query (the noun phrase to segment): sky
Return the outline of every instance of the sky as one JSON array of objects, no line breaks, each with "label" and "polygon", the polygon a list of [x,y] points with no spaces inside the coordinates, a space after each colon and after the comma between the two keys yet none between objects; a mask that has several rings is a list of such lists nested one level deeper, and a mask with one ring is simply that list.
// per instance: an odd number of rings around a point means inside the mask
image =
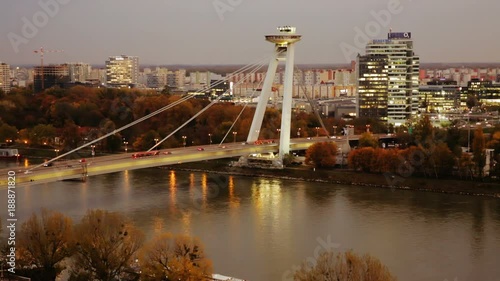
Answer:
[{"label": "sky", "polygon": [[422,63],[443,63],[500,62],[500,16],[500,1],[495,0],[261,0],[14,0],[0,0],[0,61],[13,65],[38,64],[41,58],[32,51],[43,47],[47,50],[65,50],[60,53],[45,53],[45,63],[83,62],[102,66],[108,57],[121,54],[139,56],[141,65],[251,64],[270,56],[273,50],[272,45],[264,40],[264,35],[277,33],[276,27],[284,25],[295,26],[302,39],[297,45],[295,55],[297,64],[348,64],[358,52],[364,53],[365,39],[385,39],[391,27],[394,32],[411,32],[415,50]]}]

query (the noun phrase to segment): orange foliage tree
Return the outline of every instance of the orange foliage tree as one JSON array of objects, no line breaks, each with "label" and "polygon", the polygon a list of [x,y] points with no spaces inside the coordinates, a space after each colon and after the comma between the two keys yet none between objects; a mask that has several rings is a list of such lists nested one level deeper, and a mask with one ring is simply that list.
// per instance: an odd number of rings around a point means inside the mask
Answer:
[{"label": "orange foliage tree", "polygon": [[312,164],[319,168],[328,168],[336,166],[336,157],[338,150],[337,145],[332,142],[320,142],[312,145],[307,149],[306,153],[305,164]]}]

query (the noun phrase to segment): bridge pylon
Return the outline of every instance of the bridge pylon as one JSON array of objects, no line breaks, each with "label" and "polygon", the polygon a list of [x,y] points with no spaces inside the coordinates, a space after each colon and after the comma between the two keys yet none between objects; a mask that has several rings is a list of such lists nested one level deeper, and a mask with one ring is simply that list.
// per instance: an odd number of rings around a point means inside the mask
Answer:
[{"label": "bridge pylon", "polygon": [[291,26],[278,27],[279,34],[275,35],[265,35],[266,40],[275,44],[274,52],[269,64],[255,113],[247,140],[248,143],[253,143],[258,140],[259,134],[261,129],[264,116],[271,93],[272,86],[278,65],[280,61],[285,61],[285,69],[284,90],[282,104],[282,110],[280,136],[279,153],[279,160],[274,162],[276,166],[283,167],[283,157],[290,152],[290,136],[291,124],[294,69],[294,47],[295,43],[301,40],[301,35],[296,34],[296,28]]}]

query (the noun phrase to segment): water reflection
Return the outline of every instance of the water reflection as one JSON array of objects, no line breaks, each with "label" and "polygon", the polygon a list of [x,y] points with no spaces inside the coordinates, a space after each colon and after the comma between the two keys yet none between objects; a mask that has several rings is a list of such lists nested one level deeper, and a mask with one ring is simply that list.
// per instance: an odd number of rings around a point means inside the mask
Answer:
[{"label": "water reflection", "polygon": [[[149,236],[161,232],[188,233],[200,237],[212,259],[216,271],[250,280],[280,280],[283,273],[305,258],[311,256],[318,245],[317,238],[331,236],[334,243],[340,243],[342,249],[352,249],[361,253],[369,253],[379,258],[402,280],[415,281],[452,279],[456,276],[460,280],[491,280],[500,275],[497,261],[500,250],[500,200],[475,197],[370,188],[258,178],[254,178],[150,169],[90,177],[87,183],[63,182],[19,188],[19,215],[24,218],[44,207],[60,211],[72,216],[77,222],[90,207],[122,212],[129,217]],[[6,198],[6,191],[0,190],[0,198]],[[0,210],[0,217],[5,217],[6,210]]]}]

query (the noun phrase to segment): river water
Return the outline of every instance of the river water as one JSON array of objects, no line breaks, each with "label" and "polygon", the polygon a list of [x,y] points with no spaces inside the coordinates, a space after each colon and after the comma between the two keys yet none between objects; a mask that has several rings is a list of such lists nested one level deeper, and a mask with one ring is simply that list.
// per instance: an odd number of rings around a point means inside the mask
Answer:
[{"label": "river water", "polygon": [[[200,237],[214,265],[215,272],[254,281],[287,280],[294,268],[305,259],[313,260],[318,251],[329,248],[339,251],[351,249],[358,253],[368,253],[380,259],[401,280],[415,281],[438,280],[500,280],[500,199],[398,190],[382,189],[276,179],[218,175],[193,172],[153,169],[144,169],[92,177],[86,182],[59,182],[17,188],[17,217],[21,221],[44,208],[60,211],[78,221],[91,207],[121,212],[128,216],[149,236],[160,231],[191,234]],[[0,212],[3,228],[7,214],[6,206]],[[6,202],[6,189],[0,189],[0,200]]]}]

